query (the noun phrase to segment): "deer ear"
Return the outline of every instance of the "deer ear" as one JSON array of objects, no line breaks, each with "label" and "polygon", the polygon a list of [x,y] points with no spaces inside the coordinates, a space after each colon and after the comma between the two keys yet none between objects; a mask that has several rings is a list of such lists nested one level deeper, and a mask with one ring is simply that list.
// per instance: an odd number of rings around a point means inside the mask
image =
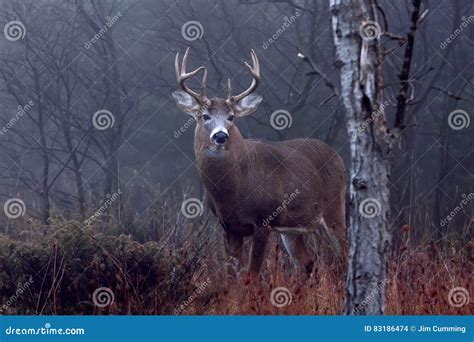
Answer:
[{"label": "deer ear", "polygon": [[196,100],[191,96],[187,93],[183,91],[174,91],[172,94],[178,108],[182,111],[188,114],[195,116],[198,111],[199,111],[200,107],[200,106]]},{"label": "deer ear", "polygon": [[239,101],[236,105],[237,112],[237,116],[244,116],[249,115],[253,113],[257,110],[259,105],[263,99],[261,95],[255,94],[250,94]]}]

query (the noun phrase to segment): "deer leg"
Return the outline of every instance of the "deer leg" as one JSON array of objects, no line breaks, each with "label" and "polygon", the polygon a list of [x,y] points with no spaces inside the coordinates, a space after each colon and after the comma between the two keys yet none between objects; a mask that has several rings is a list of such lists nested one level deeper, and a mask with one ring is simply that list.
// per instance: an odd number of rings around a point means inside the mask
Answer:
[{"label": "deer leg", "polygon": [[264,259],[266,246],[268,238],[268,233],[261,229],[257,229],[257,230],[252,237],[252,244],[250,254],[249,272],[251,276],[256,277],[258,276],[261,267]]},{"label": "deer leg", "polygon": [[339,215],[335,215],[331,213],[329,214],[325,214],[320,223],[331,247],[331,250],[333,255],[331,259],[333,263],[333,268],[336,274],[342,274],[346,268],[347,250],[347,241],[345,235],[345,219]]},{"label": "deer leg", "polygon": [[341,253],[343,256],[347,248],[347,237],[346,220],[345,213],[346,209],[345,198],[345,193],[343,193],[333,201],[325,210],[323,216],[322,223],[325,229],[332,233],[337,240],[340,245]]},{"label": "deer leg", "polygon": [[240,268],[242,265],[242,259],[243,237],[237,234],[231,233],[226,231],[225,240],[225,248],[229,259],[228,264],[228,272],[232,277],[237,278],[239,274]]},{"label": "deer leg", "polygon": [[347,246],[346,227],[344,211],[331,211],[324,214],[324,216],[320,222],[326,234],[330,239],[331,242],[336,250],[337,254],[340,258],[345,258],[346,254]]},{"label": "deer leg", "polygon": [[308,277],[311,274],[314,263],[314,261],[307,249],[304,243],[304,238],[302,234],[293,234],[280,234],[284,245],[294,264],[297,270],[298,279],[302,278],[303,271]]}]

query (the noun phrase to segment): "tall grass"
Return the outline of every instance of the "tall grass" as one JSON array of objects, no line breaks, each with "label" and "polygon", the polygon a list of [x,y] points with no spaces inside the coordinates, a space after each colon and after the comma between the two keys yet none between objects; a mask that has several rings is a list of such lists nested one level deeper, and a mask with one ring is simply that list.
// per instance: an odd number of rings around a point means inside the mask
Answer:
[{"label": "tall grass", "polygon": [[[302,282],[297,279],[292,265],[277,235],[271,237],[260,280],[254,281],[244,275],[237,279],[228,277],[221,229],[209,214],[189,221],[180,214],[178,201],[160,198],[138,218],[122,204],[120,220],[113,210],[108,217],[90,226],[73,219],[65,219],[56,212],[48,226],[42,225],[32,218],[9,221],[9,233],[0,235],[0,301],[2,314],[206,314],[229,315],[239,314],[274,315],[338,315],[343,313],[345,270],[344,262],[334,256],[330,246],[322,235],[308,240],[317,258],[311,278]],[[428,233],[417,232],[418,240],[412,238],[414,227],[403,226],[396,234],[390,262],[389,281],[382,286],[388,294],[387,313],[396,315],[431,314],[474,314],[472,301],[458,309],[448,303],[448,292],[455,287],[465,287],[472,296],[473,290],[471,286],[474,255],[474,244],[470,237],[470,227],[464,228],[463,233],[444,241],[442,245],[434,241]],[[114,303],[102,308],[93,303],[92,294],[98,287],[109,287],[114,295]],[[278,287],[287,288],[292,301],[281,307],[272,305],[271,292]],[[33,283],[22,287],[31,278]]]}]

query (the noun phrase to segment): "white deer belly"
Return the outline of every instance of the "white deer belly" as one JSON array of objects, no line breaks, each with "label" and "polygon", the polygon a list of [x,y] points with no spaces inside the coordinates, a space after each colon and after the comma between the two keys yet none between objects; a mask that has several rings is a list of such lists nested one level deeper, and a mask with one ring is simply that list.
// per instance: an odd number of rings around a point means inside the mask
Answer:
[{"label": "white deer belly", "polygon": [[307,227],[272,227],[273,229],[279,233],[288,234],[294,234],[309,233],[315,231],[314,229],[311,229]]}]

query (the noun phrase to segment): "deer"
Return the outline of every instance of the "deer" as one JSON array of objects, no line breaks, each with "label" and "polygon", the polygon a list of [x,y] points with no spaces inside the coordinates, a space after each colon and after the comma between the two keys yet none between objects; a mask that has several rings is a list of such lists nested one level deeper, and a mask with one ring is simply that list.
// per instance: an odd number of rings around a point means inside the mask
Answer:
[{"label": "deer", "polygon": [[[254,93],[260,81],[260,66],[255,50],[251,50],[252,65],[244,63],[253,79],[250,86],[238,95],[233,95],[230,77],[227,83],[227,98],[208,98],[206,94],[207,71],[203,65],[192,71],[187,72],[188,46],[181,62],[178,51],[175,60],[175,68],[179,89],[171,93],[176,105],[183,112],[193,116],[196,122],[194,137],[194,150],[198,173],[206,192],[207,204],[224,231],[225,249],[229,259],[228,264],[234,275],[242,271],[254,278],[258,277],[265,257],[265,249],[270,236],[274,232],[280,234],[283,244],[299,274],[311,275],[315,259],[305,246],[304,235],[321,229],[342,242],[345,238],[345,202],[346,184],[345,167],[342,157],[325,143],[317,139],[295,139],[278,142],[244,138],[237,126],[238,120],[255,112],[263,99],[261,95]],[[242,265],[244,238],[252,239],[247,266]],[[203,70],[200,92],[192,89],[187,83]]]}]

